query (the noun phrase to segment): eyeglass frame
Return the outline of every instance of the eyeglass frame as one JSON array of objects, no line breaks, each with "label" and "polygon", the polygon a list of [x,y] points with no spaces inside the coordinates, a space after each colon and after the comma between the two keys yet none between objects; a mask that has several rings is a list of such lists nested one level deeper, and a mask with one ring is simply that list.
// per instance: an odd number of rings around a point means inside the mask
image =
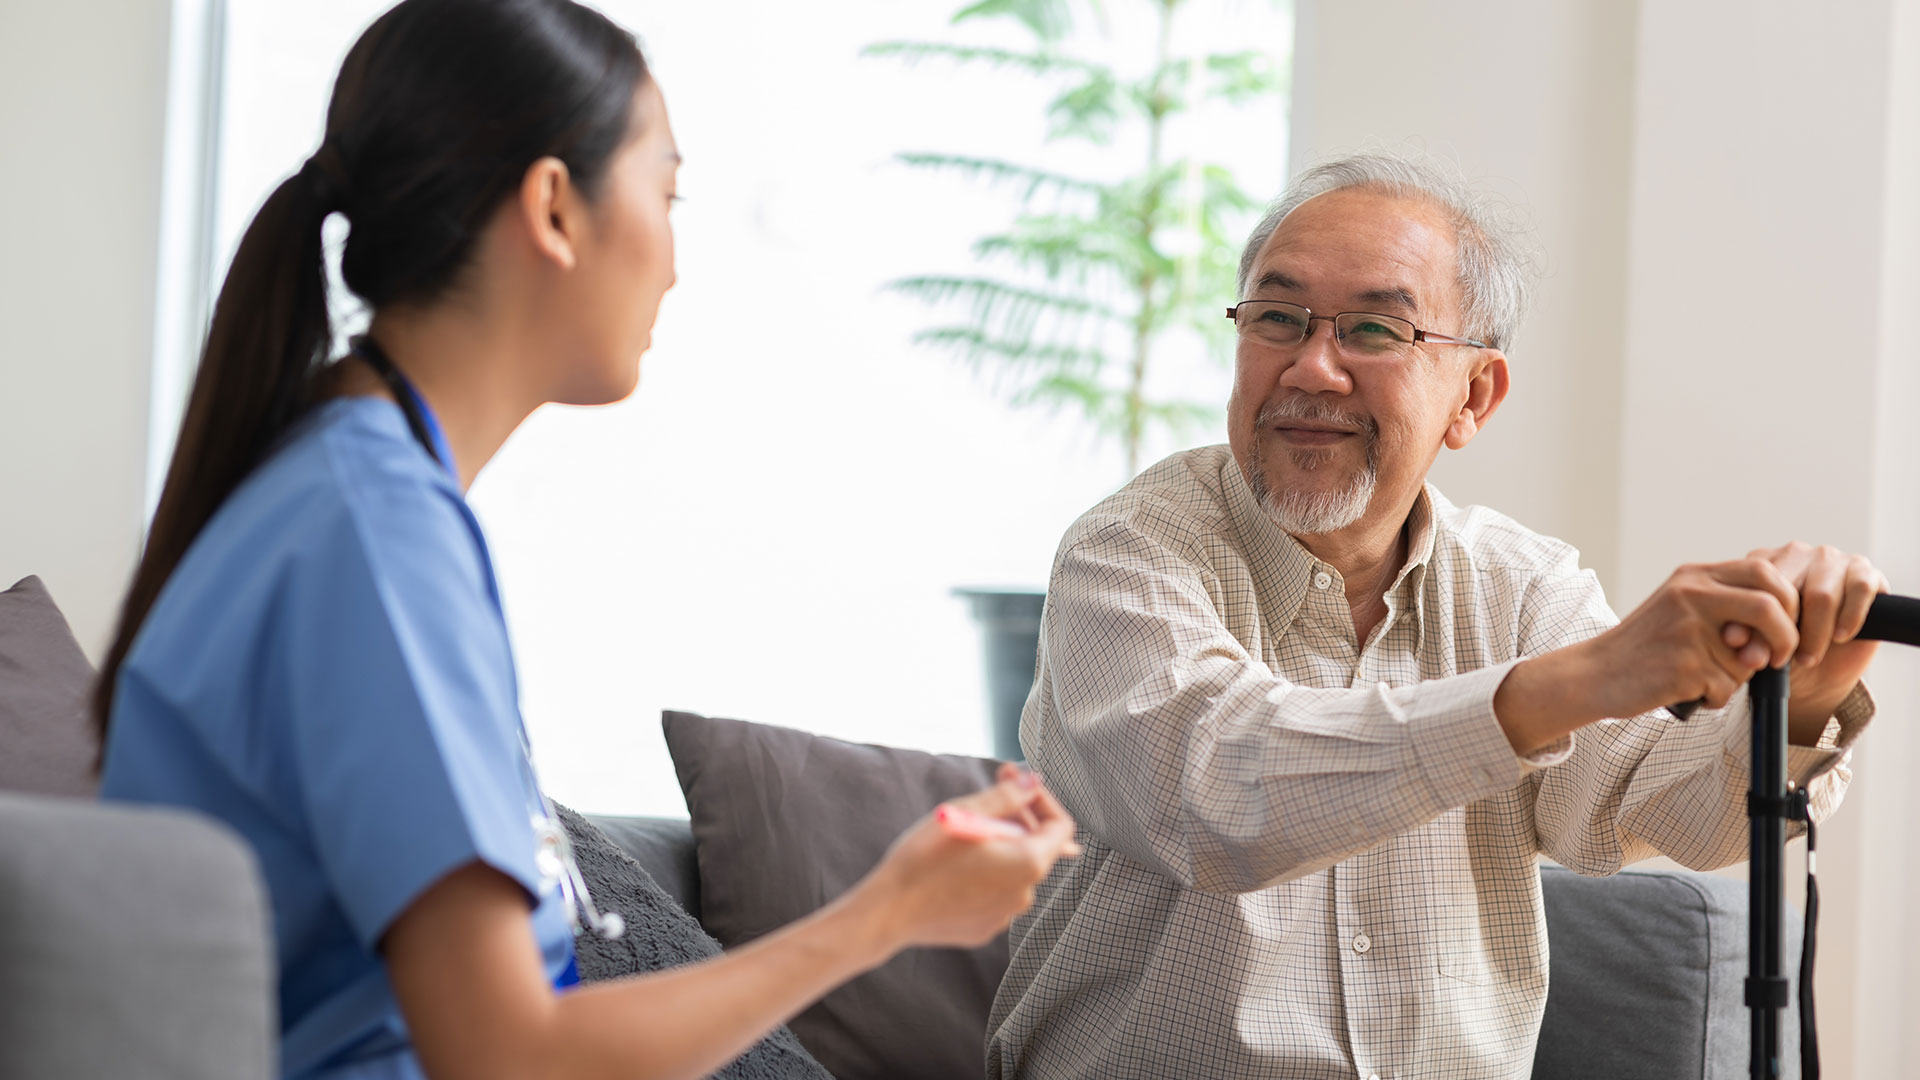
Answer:
[{"label": "eyeglass frame", "polygon": [[[1302,344],[1311,337],[1313,321],[1327,321],[1332,324],[1344,316],[1359,315],[1399,322],[1413,328],[1413,343],[1426,342],[1444,345],[1459,345],[1477,348],[1490,348],[1486,342],[1429,332],[1404,318],[1384,313],[1360,311],[1344,311],[1330,315],[1316,315],[1307,306],[1280,300],[1245,300],[1226,309],[1226,316],[1238,326],[1237,309],[1246,304],[1280,304],[1306,312],[1305,325],[1300,341],[1291,344]],[[1335,342],[1337,346],[1341,340],[1336,329]]]}]

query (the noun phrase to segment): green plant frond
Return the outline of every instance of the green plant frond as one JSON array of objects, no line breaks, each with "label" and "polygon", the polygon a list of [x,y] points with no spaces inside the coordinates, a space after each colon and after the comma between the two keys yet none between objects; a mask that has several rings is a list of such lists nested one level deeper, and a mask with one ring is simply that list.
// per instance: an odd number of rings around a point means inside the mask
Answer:
[{"label": "green plant frond", "polygon": [[1107,366],[1109,357],[1103,350],[1078,345],[995,338],[975,327],[956,326],[929,329],[918,332],[912,340],[917,345],[947,349],[977,367],[986,358],[998,359],[1010,368],[1051,368],[1061,372],[1085,371],[1096,372]]},{"label": "green plant frond", "polygon": [[1049,188],[1064,193],[1099,196],[1107,189],[1100,183],[1002,160],[967,156],[920,152],[908,152],[895,155],[897,160],[911,167],[958,172],[969,179],[984,179],[990,184],[1025,185],[1021,195],[1023,200],[1031,200],[1041,191]]},{"label": "green plant frond", "polygon": [[[1156,226],[1179,220],[1186,214],[1190,190],[1189,167],[1194,164],[1185,158],[1164,163],[1150,174],[1145,172],[1107,186],[1102,211],[1142,217],[1151,214]],[[1197,164],[1199,205],[1204,214],[1215,215],[1252,209],[1261,204],[1240,188],[1229,170],[1216,164]]]},{"label": "green plant frond", "polygon": [[873,44],[864,48],[860,55],[867,57],[900,59],[911,65],[930,59],[946,60],[959,64],[983,64],[993,68],[1018,68],[1035,75],[1085,72],[1099,66],[1070,57],[1044,52],[1024,52],[1007,49],[934,42],[893,41]]},{"label": "green plant frond", "polygon": [[1170,402],[1143,402],[1140,407],[1141,419],[1147,423],[1161,426],[1177,434],[1183,434],[1220,419],[1223,406],[1193,402],[1174,401]]},{"label": "green plant frond", "polygon": [[1011,403],[1020,407],[1049,406],[1056,408],[1068,405],[1078,407],[1089,419],[1104,430],[1108,430],[1117,413],[1123,394],[1100,383],[1097,379],[1069,373],[1054,373],[1035,379],[1010,397]]},{"label": "green plant frond", "polygon": [[1206,57],[1204,63],[1210,83],[1202,93],[1205,99],[1222,101],[1240,106],[1264,96],[1281,96],[1285,93],[1288,74],[1284,64],[1278,62],[1270,55],[1256,50],[1230,54],[1217,54]]},{"label": "green plant frond", "polygon": [[1100,274],[1126,279],[1137,275],[1137,266],[1127,246],[1127,237],[1113,228],[1113,222],[1061,215],[1022,217],[1012,232],[985,236],[975,242],[972,253],[979,259],[1002,257],[1024,267],[1041,270],[1050,281],[1066,277],[1084,285]]},{"label": "green plant frond", "polygon": [[923,277],[895,280],[886,288],[933,305],[957,301],[967,306],[969,320],[982,334],[1003,340],[1025,341],[1037,338],[1042,321],[1049,322],[1055,331],[1046,337],[1058,341],[1088,323],[1097,325],[1119,321],[1121,316],[1104,303],[1086,297],[1046,292],[983,278],[943,277]]},{"label": "green plant frond", "polygon": [[1240,187],[1229,169],[1216,164],[1206,164],[1201,169],[1205,206],[1214,213],[1223,210],[1241,211],[1253,209],[1261,205],[1260,201]]},{"label": "green plant frond", "polygon": [[1255,51],[1238,53],[1170,59],[1150,73],[1124,86],[1124,95],[1142,114],[1169,116],[1189,110],[1200,103],[1216,101],[1240,107],[1267,96],[1284,97],[1286,74],[1268,55]]},{"label": "green plant frond", "polygon": [[955,25],[972,20],[994,18],[1010,18],[1022,24],[1042,42],[1058,41],[1073,29],[1073,19],[1070,3],[1066,0],[977,0],[956,13],[950,21]]},{"label": "green plant frond", "polygon": [[1049,103],[1046,112],[1049,122],[1048,139],[1081,138],[1099,145],[1107,145],[1122,117],[1122,109],[1128,100],[1113,73],[1104,67],[1088,70],[1084,79],[1064,90]]},{"label": "green plant frond", "polygon": [[[921,169],[950,170],[1014,191],[1022,199],[1011,224],[974,242],[973,257],[1007,279],[965,275],[908,277],[889,283],[888,290],[942,308],[935,327],[917,333],[912,342],[963,359],[1011,404],[1081,413],[1088,427],[1124,446],[1131,464],[1149,431],[1187,432],[1219,423],[1220,406],[1148,395],[1139,371],[1161,372],[1175,346],[1218,363],[1230,362],[1238,341],[1221,311],[1234,301],[1240,246],[1258,204],[1223,167],[1194,158],[1158,163],[1118,181],[1098,183],[1024,165],[975,157],[923,153],[899,155],[902,162]],[[1086,10],[1102,16],[1099,0],[964,0],[953,21],[1017,22],[1033,35],[1031,48],[998,49],[934,43],[890,42],[868,48],[866,55],[1003,67],[1040,77],[1049,88],[1045,111],[1049,140],[1073,138],[1104,145],[1162,123],[1174,131],[1199,109],[1248,108],[1238,123],[1241,138],[1265,138],[1261,114],[1284,99],[1287,62],[1253,50],[1181,57],[1138,79],[1137,72],[1062,55]],[[1161,0],[1170,9],[1185,0]]]}]

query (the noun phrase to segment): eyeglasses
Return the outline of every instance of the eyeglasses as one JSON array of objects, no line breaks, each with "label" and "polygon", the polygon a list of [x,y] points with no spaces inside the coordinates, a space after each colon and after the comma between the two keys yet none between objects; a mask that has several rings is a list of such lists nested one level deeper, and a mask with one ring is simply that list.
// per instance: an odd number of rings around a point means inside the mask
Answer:
[{"label": "eyeglasses", "polygon": [[1240,335],[1266,345],[1285,346],[1297,345],[1311,335],[1313,322],[1325,320],[1332,323],[1337,348],[1349,355],[1366,359],[1408,354],[1418,342],[1486,348],[1485,342],[1431,333],[1402,318],[1375,313],[1345,312],[1331,316],[1315,315],[1305,306],[1281,301],[1245,301],[1227,309],[1227,317],[1233,320]]}]

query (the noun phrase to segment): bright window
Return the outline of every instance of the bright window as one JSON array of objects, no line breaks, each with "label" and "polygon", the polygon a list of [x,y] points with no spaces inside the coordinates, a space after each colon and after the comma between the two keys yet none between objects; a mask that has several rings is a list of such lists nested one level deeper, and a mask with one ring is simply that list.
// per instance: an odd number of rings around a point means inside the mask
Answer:
[{"label": "bright window", "polygon": [[[521,671],[524,707],[545,784],[558,800],[601,812],[684,813],[657,719],[665,706],[795,726],[851,739],[974,754],[988,751],[979,636],[956,586],[1043,586],[1059,537],[1075,517],[1126,479],[1122,451],[1070,412],[1011,408],[991,376],[911,341],[939,312],[882,288],[903,275],[976,273],[973,240],[1008,226],[1018,195],[956,173],[934,174],[897,163],[899,151],[929,150],[1032,162],[1105,180],[1144,151],[1124,134],[1105,149],[1046,142],[1048,85],[1014,71],[860,56],[865,45],[897,38],[1019,46],[1018,27],[948,25],[956,4],[860,0],[833,5],[615,2],[600,6],[642,38],[685,158],[676,219],[679,286],[667,297],[636,398],[608,409],[543,409],[518,433],[471,492],[491,539]],[[386,0],[229,0],[215,179],[215,282],[257,203],[317,145],[327,95],[344,50]],[[1285,164],[1284,102],[1181,128],[1183,146],[1202,146],[1261,201],[1278,190]],[[1195,0],[1179,13],[1172,50],[1260,49],[1284,65],[1292,39],[1289,12],[1273,3]],[[1153,55],[1155,5],[1106,3],[1107,22],[1080,51],[1124,58]],[[1184,397],[1224,405],[1230,376],[1195,343],[1158,377]],[[1224,436],[1218,410],[1186,436],[1151,439],[1142,460]]]}]

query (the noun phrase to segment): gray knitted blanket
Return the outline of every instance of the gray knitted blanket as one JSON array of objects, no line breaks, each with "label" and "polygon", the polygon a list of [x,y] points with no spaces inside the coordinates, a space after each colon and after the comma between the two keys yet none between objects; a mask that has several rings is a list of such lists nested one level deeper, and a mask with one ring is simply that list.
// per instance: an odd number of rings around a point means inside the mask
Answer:
[{"label": "gray knitted blanket", "polygon": [[[582,816],[561,805],[555,808],[570,838],[582,874],[599,909],[620,913],[627,928],[620,938],[609,941],[590,931],[576,938],[575,947],[581,978],[589,982],[666,969],[719,955],[721,946],[655,882],[649,873]],[[720,1080],[833,1080],[830,1074],[812,1058],[789,1029],[782,1025],[730,1064],[712,1075]]]}]

